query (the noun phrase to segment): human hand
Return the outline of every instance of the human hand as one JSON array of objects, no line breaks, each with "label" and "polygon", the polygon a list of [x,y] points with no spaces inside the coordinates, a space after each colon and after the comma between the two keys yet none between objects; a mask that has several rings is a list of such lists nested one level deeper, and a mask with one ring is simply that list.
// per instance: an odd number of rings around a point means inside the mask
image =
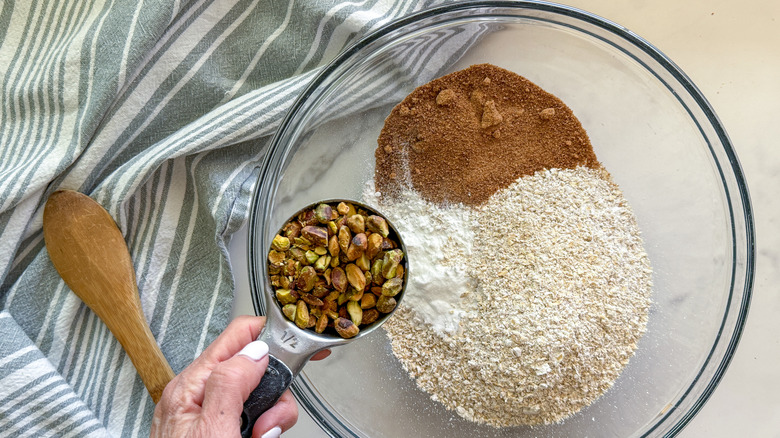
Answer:
[{"label": "human hand", "polygon": [[[196,359],[167,385],[155,410],[151,430],[151,437],[191,436],[196,437],[240,437],[241,417],[244,403],[253,389],[257,387],[268,365],[268,347],[264,342],[256,340],[265,322],[265,317],[240,316],[231,322],[222,334]],[[298,414],[297,406],[291,392],[287,389],[275,405],[259,417],[253,428],[253,437],[275,438],[295,424]],[[330,352],[326,350],[315,355],[312,359],[317,360],[328,356]]]}]

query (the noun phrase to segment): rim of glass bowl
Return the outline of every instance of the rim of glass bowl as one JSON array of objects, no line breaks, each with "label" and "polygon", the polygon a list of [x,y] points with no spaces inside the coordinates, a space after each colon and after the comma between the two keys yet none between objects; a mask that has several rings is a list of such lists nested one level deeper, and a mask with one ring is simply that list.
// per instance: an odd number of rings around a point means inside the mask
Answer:
[{"label": "rim of glass bowl", "polygon": [[[642,65],[670,90],[696,123],[707,143],[723,184],[731,222],[732,256],[731,289],[716,340],[697,375],[679,398],[642,436],[654,433],[675,436],[695,415],[711,395],[723,376],[734,354],[745,324],[751,297],[754,273],[755,236],[752,209],[744,175],[726,132],[707,100],[682,70],[651,44],[624,27],[583,10],[547,2],[525,1],[468,1],[428,9],[396,20],[369,34],[340,54],[317,75],[294,102],[277,131],[261,165],[250,212],[248,246],[249,278],[255,312],[260,315],[265,314],[261,279],[267,275],[262,249],[268,246],[266,239],[269,224],[264,221],[263,212],[271,210],[279,181],[272,175],[279,175],[288,152],[287,135],[297,127],[296,116],[309,100],[320,96],[323,88],[331,83],[335,73],[348,67],[355,56],[371,44],[396,31],[412,32],[421,29],[414,24],[440,24],[463,19],[464,15],[456,15],[465,11],[482,10],[484,17],[521,18],[523,12],[551,13],[569,21],[582,22],[624,42],[639,52],[631,52],[600,35],[561,21],[553,23],[569,27],[599,39],[626,54]],[[319,425],[332,436],[357,436],[316,397],[317,392],[304,377],[293,381],[292,390],[299,402]],[[692,107],[703,113],[723,150],[716,149],[703,127],[692,113]],[[666,81],[638,55],[657,63],[673,81]],[[675,81],[689,95],[683,96],[669,83]],[[703,380],[707,370],[712,370],[713,376],[708,382]],[[738,244],[737,235],[744,233],[744,246]],[[689,399],[694,390],[703,387],[695,399]],[[716,350],[724,351],[718,363]],[[536,20],[549,21],[536,16],[524,16]],[[731,306],[739,306],[736,318]]]}]

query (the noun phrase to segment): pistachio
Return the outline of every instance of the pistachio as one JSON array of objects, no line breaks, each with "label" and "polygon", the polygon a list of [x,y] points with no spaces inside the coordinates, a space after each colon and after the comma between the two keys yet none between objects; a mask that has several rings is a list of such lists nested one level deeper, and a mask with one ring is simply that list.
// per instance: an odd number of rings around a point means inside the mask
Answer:
[{"label": "pistachio", "polygon": [[268,256],[268,260],[271,266],[278,268],[282,268],[285,263],[285,253],[274,250],[270,250]]},{"label": "pistachio", "polygon": [[332,301],[335,302],[340,295],[342,293],[336,290],[333,290],[328,293],[324,299],[324,302]]},{"label": "pistachio", "polygon": [[399,278],[392,278],[384,282],[382,286],[382,295],[384,296],[393,297],[397,295],[401,290],[403,285],[403,280]]},{"label": "pistachio", "polygon": [[353,237],[349,246],[347,250],[347,256],[348,260],[353,261],[360,257],[364,253],[367,246],[367,236],[363,233],[358,233]]},{"label": "pistachio", "polygon": [[319,259],[319,255],[317,255],[314,251],[310,250],[305,252],[305,263],[311,265],[309,264],[313,264]]},{"label": "pistachio", "polygon": [[293,239],[293,245],[302,249],[305,251],[310,249],[312,242],[306,238],[304,237],[297,237]]},{"label": "pistachio", "polygon": [[329,294],[330,290],[324,285],[315,285],[311,293],[314,296],[321,299],[325,297]]},{"label": "pistachio", "polygon": [[379,312],[384,313],[389,313],[393,311],[397,304],[395,298],[383,295],[378,298],[376,305],[376,308]]},{"label": "pistachio", "polygon": [[293,295],[292,291],[288,289],[278,289],[275,293],[277,300],[283,305],[289,304],[293,304],[298,300],[297,296]]},{"label": "pistachio", "polygon": [[312,306],[316,306],[318,307],[323,305],[323,301],[320,299],[316,297],[311,294],[307,294],[303,293],[305,294],[301,294],[300,299],[307,303],[308,305]]},{"label": "pistachio", "polygon": [[381,235],[376,233],[373,233],[368,236],[368,241],[366,250],[366,254],[369,259],[373,259],[380,251],[381,246],[383,239]]},{"label": "pistachio", "polygon": [[362,319],[363,311],[360,305],[357,301],[349,301],[347,304],[347,310],[351,320],[357,326],[361,325]]},{"label": "pistachio", "polygon": [[346,224],[353,233],[357,234],[361,233],[365,233],[365,217],[359,214],[355,214],[347,218]]},{"label": "pistachio", "polygon": [[309,314],[307,305],[302,299],[297,302],[294,321],[297,326],[303,329],[308,328],[309,320]]},{"label": "pistachio", "polygon": [[347,251],[346,253],[346,257],[347,261],[353,261],[360,257],[362,253],[358,247],[354,245],[350,244],[350,246]]},{"label": "pistachio", "polygon": [[347,279],[350,284],[357,290],[362,291],[365,289],[366,283],[365,277],[361,269],[354,264],[348,264],[345,269]]},{"label": "pistachio", "polygon": [[364,275],[366,280],[366,289],[368,289],[368,288],[372,282],[373,278],[373,277],[370,271],[364,271]]},{"label": "pistachio", "polygon": [[371,308],[363,311],[362,320],[363,325],[366,325],[371,324],[377,320],[379,316],[379,311],[375,308]]},{"label": "pistachio", "polygon": [[301,231],[302,236],[310,241],[313,245],[318,246],[326,246],[328,242],[327,243],[328,235],[327,228],[314,226],[305,226]]},{"label": "pistachio", "polygon": [[283,227],[283,231],[285,235],[288,239],[293,239],[299,237],[302,227],[299,222],[289,222]]},{"label": "pistachio", "polygon": [[[370,271],[371,265],[370,261],[366,253],[363,253],[362,255],[355,260],[355,263],[361,270],[366,271]],[[370,279],[366,281],[370,283]],[[368,272],[365,273],[369,274]]]},{"label": "pistachio", "polygon": [[327,255],[323,255],[315,262],[314,267],[314,269],[319,272],[323,272],[329,267],[331,260],[331,256]]},{"label": "pistachio", "polygon": [[350,244],[352,238],[350,230],[347,226],[341,226],[338,233],[338,241],[341,252],[346,253]]},{"label": "pistachio", "polygon": [[318,333],[337,332],[340,336],[349,337],[357,335],[361,327],[374,322],[384,313],[392,312],[398,303],[395,298],[403,288],[405,278],[402,263],[404,255],[398,248],[397,242],[389,237],[389,222],[369,210],[347,202],[333,203],[321,203],[302,212],[282,227],[270,244],[268,263],[269,281],[286,317],[302,328],[309,328]]},{"label": "pistachio", "polygon": [[331,281],[334,287],[337,291],[342,292],[346,291],[347,285],[348,284],[347,277],[344,270],[340,267],[332,268],[331,277]]},{"label": "pistachio", "polygon": [[380,247],[381,252],[382,251],[386,251],[394,249],[396,246],[392,240],[387,238],[383,238],[383,241]]},{"label": "pistachio", "polygon": [[403,251],[396,249],[385,252],[384,259],[383,257],[382,275],[384,278],[389,279],[395,277],[396,269],[399,265],[401,261],[403,256]]},{"label": "pistachio", "polygon": [[285,316],[290,320],[293,321],[295,320],[297,305],[295,304],[287,304],[283,306],[282,311]]},{"label": "pistachio", "polygon": [[329,300],[324,300],[322,310],[323,315],[325,315],[332,319],[338,318],[338,305],[335,301]]},{"label": "pistachio", "polygon": [[380,216],[374,215],[370,215],[366,220],[366,225],[367,229],[373,233],[379,233],[383,237],[387,238],[389,234],[389,226],[386,220]]},{"label": "pistachio", "polygon": [[360,304],[361,308],[365,309],[369,309],[375,307],[376,305],[377,300],[377,296],[372,293],[364,293],[360,301]]},{"label": "pistachio", "polygon": [[354,205],[347,203],[342,202],[337,206],[337,210],[339,214],[340,214],[347,217],[351,217],[352,215],[357,214],[357,212],[354,206]]},{"label": "pistachio", "polygon": [[290,257],[296,261],[302,264],[306,262],[305,253],[305,251],[299,248],[295,247],[289,250]]},{"label": "pistachio", "polygon": [[375,284],[380,284],[385,280],[382,276],[383,261],[382,259],[378,259],[374,261],[370,271],[372,275],[372,279]]},{"label": "pistachio", "polygon": [[351,338],[355,336],[359,333],[359,328],[349,319],[342,317],[340,317],[334,321],[334,327],[337,332],[341,337],[346,338]]},{"label": "pistachio", "polygon": [[324,331],[327,327],[328,321],[328,317],[324,314],[318,317],[315,327],[315,332],[319,333],[323,333]]},{"label": "pistachio", "polygon": [[330,286],[331,284],[331,279],[332,269],[326,269],[324,273],[323,272],[323,277],[325,280],[327,286]]},{"label": "pistachio", "polygon": [[286,276],[292,276],[297,275],[299,267],[299,265],[295,260],[291,259],[287,259],[285,262],[282,273]]},{"label": "pistachio", "polygon": [[355,245],[357,247],[364,253],[367,248],[367,241],[368,243],[367,237],[365,233],[358,233],[352,238],[351,245]]},{"label": "pistachio", "polygon": [[332,209],[329,205],[322,203],[317,206],[315,210],[315,217],[320,224],[324,224],[328,223],[331,219],[332,215]]},{"label": "pistachio", "polygon": [[349,206],[344,202],[340,202],[337,206],[337,212],[341,215],[342,215],[346,216],[349,211]]},{"label": "pistachio", "polygon": [[305,266],[301,271],[296,283],[298,289],[305,292],[308,292],[314,288],[317,278],[317,274],[314,268],[310,266]]},{"label": "pistachio", "polygon": [[273,239],[270,247],[274,250],[282,252],[287,251],[290,247],[290,239],[277,234]]},{"label": "pistachio", "polygon": [[329,238],[328,246],[328,250],[329,252],[332,257],[338,257],[340,250],[338,238],[335,234]]},{"label": "pistachio", "polygon": [[313,210],[307,210],[301,213],[300,213],[298,217],[298,221],[303,227],[315,225],[319,222],[318,221]]},{"label": "pistachio", "polygon": [[348,300],[353,301],[360,301],[363,295],[364,295],[364,291],[359,291],[353,288],[351,288],[346,294]]}]

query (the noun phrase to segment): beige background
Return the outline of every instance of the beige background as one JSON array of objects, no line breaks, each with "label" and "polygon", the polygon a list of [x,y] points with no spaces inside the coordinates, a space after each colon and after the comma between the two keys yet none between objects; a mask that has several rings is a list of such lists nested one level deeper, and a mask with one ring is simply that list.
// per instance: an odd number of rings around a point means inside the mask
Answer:
[{"label": "beige background", "polygon": [[[780,437],[780,288],[780,205],[777,194],[780,189],[780,77],[780,0],[711,1],[665,0],[569,0],[562,3],[588,11],[620,24],[648,40],[675,62],[696,84],[714,108],[730,136],[746,175],[754,207],[757,242],[757,270],[753,299],[747,325],[735,357],[720,385],[708,402],[681,434],[682,438],[747,436],[754,437]],[[236,313],[252,313],[246,280],[246,235],[244,230],[233,238],[231,252],[236,270],[237,292]],[[326,436],[302,411],[299,423],[283,436],[289,438]]]}]

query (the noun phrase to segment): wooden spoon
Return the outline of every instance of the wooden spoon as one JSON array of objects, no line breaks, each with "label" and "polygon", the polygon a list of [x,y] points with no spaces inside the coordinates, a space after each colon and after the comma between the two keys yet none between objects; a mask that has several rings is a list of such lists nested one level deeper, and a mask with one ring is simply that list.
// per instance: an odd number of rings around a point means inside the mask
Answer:
[{"label": "wooden spoon", "polygon": [[153,337],[142,310],[133,265],[124,238],[113,219],[103,207],[87,196],[71,190],[61,190],[53,193],[46,202],[43,218],[43,228],[45,243],[52,263],[71,290],[96,313],[118,340],[131,360],[155,403],[159,400],[166,385],[175,375]]}]

